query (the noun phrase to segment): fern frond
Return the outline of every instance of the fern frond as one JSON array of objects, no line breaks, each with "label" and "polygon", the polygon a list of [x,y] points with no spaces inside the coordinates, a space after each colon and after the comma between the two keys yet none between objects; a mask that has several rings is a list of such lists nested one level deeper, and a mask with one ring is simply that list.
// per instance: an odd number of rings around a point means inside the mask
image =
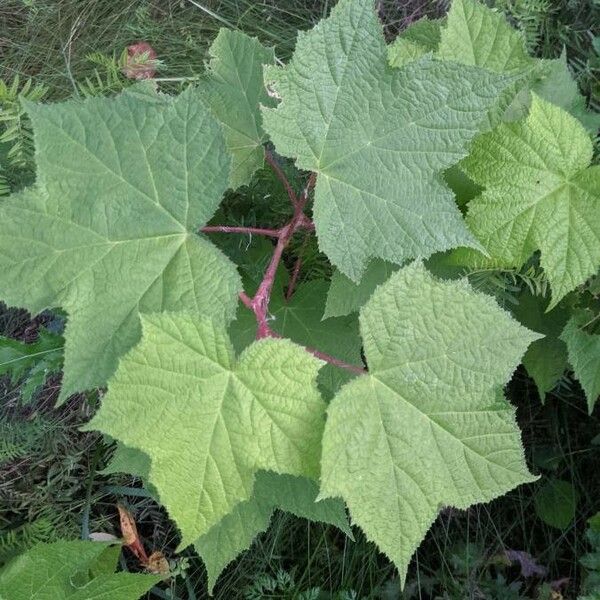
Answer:
[{"label": "fern frond", "polygon": [[40,418],[31,421],[7,419],[6,417],[0,417],[0,466],[6,463],[23,457],[30,456],[40,451],[43,447],[46,437],[55,430],[55,426],[50,422]]},{"label": "fern frond", "polygon": [[126,63],[127,53],[125,49],[119,57],[114,53],[110,56],[97,52],[91,53],[86,56],[86,60],[98,66],[94,70],[91,76],[86,77],[84,81],[78,83],[79,92],[85,97],[105,96],[117,93],[131,84],[123,74],[123,69]]},{"label": "fern frond", "polygon": [[7,179],[6,178],[2,173],[0,169],[0,196],[4,196],[10,194],[11,189]]},{"label": "fern frond", "polygon": [[550,290],[546,274],[537,266],[529,263],[520,269],[478,269],[470,270],[464,273],[474,288],[495,296],[500,304],[504,306],[518,304],[518,296],[526,288],[533,296],[546,296]]},{"label": "fern frond", "polygon": [[523,34],[528,50],[533,52],[538,46],[542,37],[544,29],[551,15],[556,10],[556,4],[549,0],[497,0],[496,7],[500,8]]},{"label": "fern frond", "polygon": [[33,102],[38,102],[47,94],[48,88],[41,84],[34,84],[30,78],[22,85],[18,74],[10,84],[0,79],[0,144],[8,144],[8,149],[6,156],[9,166],[19,168],[29,168],[33,163],[34,146],[32,130],[28,118],[20,100],[24,99]]},{"label": "fern frond", "polygon": [[39,543],[46,543],[55,541],[61,538],[64,528],[61,523],[63,518],[60,512],[47,509],[31,521],[26,522],[10,529],[0,530],[0,564],[4,563],[14,556],[25,551],[30,548]]}]

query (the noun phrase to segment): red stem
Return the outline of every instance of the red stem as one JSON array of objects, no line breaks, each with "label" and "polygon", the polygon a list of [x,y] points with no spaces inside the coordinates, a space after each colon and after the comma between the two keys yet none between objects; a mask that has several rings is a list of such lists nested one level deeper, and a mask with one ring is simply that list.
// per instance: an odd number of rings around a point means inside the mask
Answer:
[{"label": "red stem", "polygon": [[268,307],[276,273],[284,251],[296,228],[298,223],[298,217],[296,216],[282,229],[282,234],[279,238],[270,262],[265,272],[264,276],[252,301],[252,306],[257,320],[258,326],[256,337],[260,339],[271,335],[270,329],[267,322]]},{"label": "red stem", "polygon": [[[242,233],[253,233],[277,238],[275,249],[256,293],[252,299],[244,292],[240,292],[239,297],[242,303],[249,309],[253,311],[257,322],[256,339],[280,336],[269,327],[268,320],[268,307],[278,267],[285,249],[296,231],[300,229],[314,231],[314,224],[304,213],[304,209],[316,180],[316,174],[312,173],[301,196],[297,197],[285,175],[269,151],[265,149],[265,158],[282,182],[294,207],[294,213],[290,221],[279,230],[256,228],[219,226],[201,228],[203,232]],[[306,350],[318,358],[332,364],[358,374],[367,373],[364,368],[349,364],[314,349],[306,348]],[[297,279],[301,264],[300,258],[296,263],[286,298],[290,298]]]},{"label": "red stem", "polygon": [[368,372],[365,368],[349,364],[317,350],[306,347],[305,349],[316,357],[324,361],[357,374],[365,374]]},{"label": "red stem", "polygon": [[[347,363],[341,360],[312,348],[304,346],[304,349],[309,353],[326,362],[360,375],[365,374],[368,372],[365,368]],[[267,324],[265,327],[266,335],[262,337],[282,338],[282,336],[272,330]],[[242,291],[241,298],[242,294],[248,298]],[[247,303],[242,300],[245,304]]]},{"label": "red stem", "polygon": [[271,167],[283,185],[295,210],[297,207],[299,202],[297,197],[287,177],[275,159],[273,155],[269,149],[265,149],[265,158],[268,163]]},{"label": "red stem", "polygon": [[261,235],[278,238],[280,234],[280,230],[276,229],[249,227],[219,226],[204,226],[200,231],[204,233],[238,233],[252,235]]},{"label": "red stem", "polygon": [[286,292],[285,297],[286,302],[289,302],[293,294],[298,281],[299,276],[302,264],[302,255],[307,245],[309,238],[308,234],[305,234],[303,242],[299,254],[296,260],[292,271],[292,275]]},{"label": "red stem", "polygon": [[239,293],[239,297],[243,304],[248,308],[252,310],[252,299],[243,291]]}]

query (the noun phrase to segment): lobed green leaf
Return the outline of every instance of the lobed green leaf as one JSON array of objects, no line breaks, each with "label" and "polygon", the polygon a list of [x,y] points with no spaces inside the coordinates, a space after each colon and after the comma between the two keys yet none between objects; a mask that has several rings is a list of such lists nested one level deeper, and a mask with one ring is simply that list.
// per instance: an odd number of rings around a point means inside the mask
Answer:
[{"label": "lobed green leaf", "polygon": [[477,139],[468,158],[461,164],[468,175],[486,191],[470,202],[467,222],[497,266],[521,267],[536,250],[541,250],[541,262],[552,288],[552,299],[548,308],[553,308],[567,294],[596,272],[600,263],[600,166],[590,166],[593,150],[591,141],[582,125],[564,110],[534,95],[529,115],[525,121],[505,124]]},{"label": "lobed green leaf", "polygon": [[69,315],[65,334],[65,362],[61,401],[76,392],[105,385],[120,357],[140,339],[140,313],[172,310],[198,312],[224,320],[233,318],[241,282],[234,266],[216,247],[195,232],[215,213],[228,182],[230,162],[221,129],[192,88],[178,97],[170,98],[123,94],[115,99],[94,98],[81,102],[71,101],[53,105],[28,105],[37,144],[38,186],[0,202],[0,297],[10,305],[23,306],[36,313],[46,308],[63,307]]},{"label": "lobed green leaf", "polygon": [[395,564],[404,580],[409,560],[443,505],[466,508],[475,503],[488,501],[523,483],[534,481],[526,466],[514,412],[501,391],[529,344],[540,337],[515,322],[488,297],[474,292],[465,281],[437,281],[418,263],[402,269],[377,289],[361,311],[360,322],[369,373],[345,385],[329,406],[323,441],[321,497],[343,497],[354,521]]},{"label": "lobed green leaf", "polygon": [[267,83],[282,100],[277,108],[263,110],[265,127],[280,154],[295,158],[298,166],[318,173],[315,195],[314,219],[320,247],[338,269],[357,283],[371,258],[377,257],[399,264],[410,258],[458,246],[477,246],[465,226],[450,191],[440,178],[442,172],[467,154],[469,144],[509,83],[510,78],[473,67],[425,59],[406,65],[402,70],[388,67],[387,48],[373,3],[360,0],[341,0],[326,19],[309,32],[300,35],[293,58],[285,68],[271,68],[266,71]]},{"label": "lobed green leaf", "polygon": [[143,316],[144,334],[140,343],[122,359],[99,411],[85,429],[98,429],[132,448],[142,450],[151,460],[149,481],[159,494],[161,502],[179,526],[182,534],[181,548],[187,546],[209,530],[238,503],[251,497],[255,472],[263,468],[284,474],[317,477],[325,407],[316,387],[316,378],[321,362],[300,347],[287,340],[266,339],[252,344],[237,359],[224,327],[205,318],[183,314]]}]

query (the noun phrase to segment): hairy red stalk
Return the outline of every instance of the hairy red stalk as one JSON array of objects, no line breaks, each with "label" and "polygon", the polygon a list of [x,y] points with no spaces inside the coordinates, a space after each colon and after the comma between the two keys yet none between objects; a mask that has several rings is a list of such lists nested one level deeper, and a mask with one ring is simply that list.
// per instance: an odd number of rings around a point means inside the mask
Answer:
[{"label": "hairy red stalk", "polygon": [[297,196],[294,191],[287,177],[275,159],[271,151],[265,148],[265,159],[271,167],[283,185],[295,210],[299,203]]},{"label": "hairy red stalk", "polygon": [[243,291],[239,293],[239,297],[243,304],[248,308],[252,310],[252,299]]},{"label": "hairy red stalk", "polygon": [[321,352],[317,350],[306,347],[305,349],[316,357],[326,362],[347,370],[357,374],[366,374],[367,370],[363,367],[352,365]]},{"label": "hairy red stalk", "polygon": [[309,239],[309,235],[305,234],[303,242],[300,251],[293,268],[291,278],[288,287],[286,291],[285,298],[286,302],[289,302],[293,294],[298,281],[299,276],[302,264],[302,255],[307,245]]},{"label": "hairy red stalk", "polygon": [[280,230],[276,229],[249,227],[225,226],[204,226],[200,231],[204,233],[236,233],[252,235],[253,234],[278,238],[280,234]]},{"label": "hairy red stalk", "polygon": [[314,178],[311,174],[311,178],[300,199],[295,198],[295,208],[293,217],[288,224],[281,228],[279,238],[270,262],[265,272],[264,276],[252,301],[252,307],[256,317],[258,325],[256,337],[259,339],[270,336],[272,332],[269,327],[267,321],[268,307],[273,286],[278,266],[280,262],[284,251],[295,231],[299,228],[303,226],[305,218],[303,211],[308,199],[310,189],[309,185]]},{"label": "hairy red stalk", "polygon": [[264,276],[252,301],[252,307],[258,322],[257,339],[270,336],[270,330],[267,323],[268,306],[277,269],[282,256],[283,252],[295,230],[297,223],[297,215],[282,229],[282,234],[279,238],[270,262],[265,272]]},{"label": "hairy red stalk", "polygon": [[[313,348],[307,347],[305,345],[304,349],[308,352],[321,360],[338,367],[360,375],[367,373],[367,370],[363,367],[347,363],[341,360],[319,351]],[[265,323],[265,332],[267,334],[261,337],[283,338],[283,337],[274,331]],[[252,309],[252,307],[247,305],[243,300],[247,307]],[[244,296],[248,297],[244,293]]]},{"label": "hairy red stalk", "polygon": [[307,215],[303,215],[304,219],[303,217],[302,227],[308,231],[315,231],[315,226],[312,220],[307,217],[305,216]]},{"label": "hairy red stalk", "polygon": [[[251,299],[243,290],[239,295],[240,301],[254,313],[257,323],[256,340],[268,337],[281,337],[268,325],[268,309],[272,291],[278,267],[281,261],[283,253],[295,232],[302,229],[314,232],[314,223],[304,214],[304,209],[316,180],[316,174],[312,173],[300,197],[296,196],[287,178],[277,163],[269,150],[265,150],[266,159],[282,182],[294,207],[294,213],[290,221],[279,229],[250,228],[244,227],[214,226],[201,228],[201,232],[239,233],[265,235],[276,238],[277,242],[269,264],[266,269],[262,280],[255,295]],[[307,351],[322,360],[355,373],[362,374],[366,372],[364,368],[346,363],[312,348],[306,348]],[[285,299],[290,299],[296,283],[301,265],[300,257],[296,263]]]}]

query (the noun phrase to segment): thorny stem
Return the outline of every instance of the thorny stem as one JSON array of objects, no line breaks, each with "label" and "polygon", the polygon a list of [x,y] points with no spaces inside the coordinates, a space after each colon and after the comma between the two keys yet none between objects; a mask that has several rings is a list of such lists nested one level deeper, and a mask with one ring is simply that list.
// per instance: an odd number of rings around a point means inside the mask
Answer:
[{"label": "thorny stem", "polygon": [[[281,337],[268,325],[268,309],[277,270],[282,258],[285,249],[296,231],[303,229],[314,232],[314,223],[304,214],[304,209],[316,181],[316,174],[312,173],[300,197],[296,195],[285,174],[269,150],[265,150],[265,158],[283,184],[294,208],[294,212],[290,221],[279,229],[271,229],[246,227],[213,226],[201,228],[201,232],[238,233],[263,235],[276,238],[277,242],[272,256],[254,297],[250,298],[245,292],[240,292],[239,297],[242,303],[254,313],[257,323],[256,340],[268,337]],[[311,348],[305,349],[318,358],[336,366],[360,374],[366,373],[366,369],[359,366],[352,365]],[[286,297],[289,300],[299,274],[301,263],[299,258],[296,263]]]}]

